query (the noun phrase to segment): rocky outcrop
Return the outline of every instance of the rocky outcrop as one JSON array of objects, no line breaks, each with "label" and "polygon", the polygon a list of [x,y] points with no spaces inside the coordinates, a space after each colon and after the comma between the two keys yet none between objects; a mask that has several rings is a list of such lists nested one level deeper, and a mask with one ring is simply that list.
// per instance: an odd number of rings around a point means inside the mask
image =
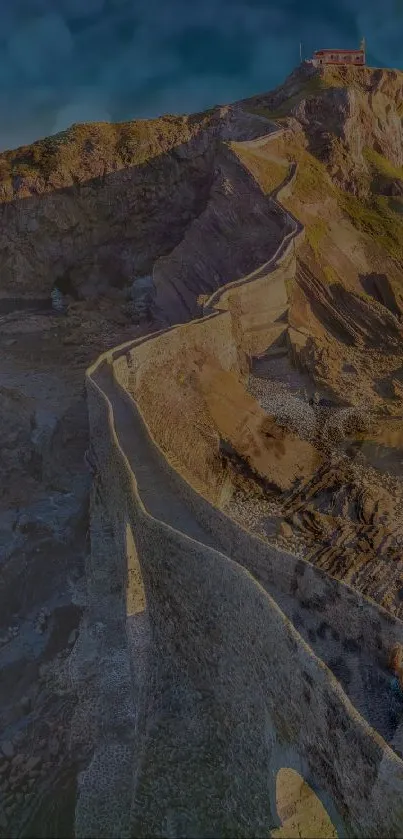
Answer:
[{"label": "rocky outcrop", "polygon": [[[369,148],[380,154],[395,167],[401,167],[403,163],[403,138],[401,116],[403,100],[403,87],[401,74],[395,70],[351,67],[332,67],[316,68],[305,62],[286,79],[284,84],[274,91],[242,102],[244,107],[274,116],[281,114],[293,129],[303,128],[310,151],[326,163],[334,181],[338,186],[362,197],[370,192],[372,174],[365,157],[365,150]],[[398,186],[388,188],[390,194],[400,193]]]},{"label": "rocky outcrop", "polygon": [[[296,766],[321,790],[338,831],[352,830],[355,835],[376,835],[386,829],[399,833],[400,817],[399,795],[403,779],[402,763],[356,712],[326,666],[315,657],[280,609],[300,607],[321,620],[317,633],[309,626],[309,638],[321,644],[328,630],[355,655],[369,642],[374,656],[372,619],[379,628],[377,638],[384,652],[401,631],[400,624],[347,588],[314,571],[309,564],[275,552],[227,519],[203,499],[165,458],[127,388],[137,395],[139,360],[153,350],[156,338],[132,343],[104,356],[88,373],[88,390],[93,444],[97,460],[98,507],[92,526],[104,528],[104,538],[94,540],[89,585],[101,585],[99,571],[109,551],[106,525],[118,549],[118,575],[121,602],[132,603],[127,532],[134,543],[145,594],[142,609],[108,609],[99,641],[92,645],[93,660],[105,649],[106,634],[113,633],[113,655],[102,694],[125,696],[117,725],[110,704],[104,717],[102,743],[97,734],[97,710],[87,717],[94,741],[94,758],[83,775],[77,813],[77,835],[109,835],[117,818],[121,831],[159,836],[168,817],[175,835],[194,830],[221,835],[228,830],[255,835],[275,822],[272,781],[283,764]],[[136,658],[139,616],[153,627],[145,648],[140,643],[147,665],[140,675],[142,688],[139,696],[136,673],[131,676],[125,661]],[[220,344],[225,312],[179,329],[208,329]],[[83,666],[90,641],[84,629],[75,667]],[[87,701],[87,715],[97,703],[88,701],[85,678],[76,682]],[[359,788],[348,780],[355,764],[361,766]],[[119,647],[125,628],[134,646]],[[177,329],[163,335],[175,348]],[[103,599],[92,605],[91,625]],[[227,771],[231,778],[231,799],[226,794]],[[345,627],[361,638],[343,637]],[[302,633],[304,621],[294,614]],[[112,782],[105,782],[112,765]],[[173,795],[179,804],[172,813]],[[202,800],[195,794],[202,784]],[[130,697],[137,697],[137,705],[130,704]],[[361,628],[369,620],[367,633]],[[240,781],[234,790],[233,777]]]},{"label": "rocky outcrop", "polygon": [[390,353],[399,353],[403,335],[403,327],[394,315],[384,306],[378,306],[346,290],[340,282],[325,286],[312,272],[301,259],[298,264],[297,278],[298,286],[302,299],[299,304],[295,301],[290,318],[292,327],[302,325],[306,327],[309,322],[309,309],[329,334],[333,335],[339,343],[352,346],[357,345],[386,350]]},{"label": "rocky outcrop", "polygon": [[118,126],[99,124],[76,126],[52,138],[0,155],[0,264],[3,294],[50,295],[55,285],[63,293],[77,299],[119,296],[131,286],[134,280],[150,273],[156,260],[170,253],[182,240],[188,228],[206,207],[212,186],[216,144],[226,140],[258,135],[267,130],[267,120],[229,107],[190,117],[166,117],[160,120],[123,123]]},{"label": "rocky outcrop", "polygon": [[[0,826],[6,835],[19,823],[31,835],[43,835],[49,812],[71,827],[77,771],[71,755],[81,757],[76,835],[267,835],[288,819],[274,802],[277,770],[291,765],[317,789],[340,835],[401,835],[402,747],[388,713],[388,652],[401,633],[402,580],[399,494],[385,481],[385,493],[369,493],[368,469],[352,473],[333,463],[340,447],[356,447],[367,430],[361,402],[398,411],[402,391],[400,300],[383,247],[397,241],[379,238],[380,267],[373,264],[368,236],[356,264],[350,254],[363,243],[345,221],[334,183],[361,195],[399,192],[399,77],[365,71],[360,80],[324,77],[305,67],[270,97],[259,97],[266,115],[250,113],[242,106],[218,108],[204,114],[116,126],[78,126],[50,140],[0,156],[2,232],[0,262],[7,301],[0,301],[3,329],[16,325],[1,346],[29,347],[28,379],[3,391],[7,443],[2,462],[11,506],[18,497],[19,511],[0,515],[2,611],[32,609],[22,631],[13,613],[2,629],[0,651],[6,687],[1,722],[7,734],[1,744],[0,787],[7,796]],[[125,330],[131,344],[109,352],[87,375],[93,448],[88,452],[81,394],[76,381],[67,406],[61,397],[70,368],[123,340]],[[51,393],[32,369],[54,354],[63,383],[53,408],[39,403]],[[248,369],[255,355],[285,387],[246,393]],[[86,464],[93,478],[90,558],[86,557],[88,591],[76,584],[86,551]],[[334,222],[335,247],[327,277],[320,264],[330,241],[312,221]],[[69,302],[67,319],[35,308],[61,296]],[[287,119],[288,133],[279,135],[266,118],[273,106]],[[239,485],[247,489],[247,515],[237,517],[232,496]],[[17,738],[22,714],[30,715],[34,739],[29,746]],[[268,135],[277,164],[266,179],[258,180],[269,158]],[[37,722],[52,716],[52,737],[37,734]],[[23,316],[12,308],[28,291],[32,301]],[[306,381],[315,393],[327,386],[327,400],[303,396]],[[144,331],[181,321],[181,325],[144,338]],[[100,313],[100,341],[92,343],[93,318]],[[252,533],[260,509],[266,510],[265,527]],[[334,184],[324,171],[308,150],[327,162]],[[29,748],[40,756],[40,762],[27,770]],[[228,142],[246,142],[244,160]],[[74,712],[70,751],[64,735]],[[364,151],[375,137],[377,158]],[[389,445],[398,446],[399,431],[391,430]],[[378,278],[364,288],[360,284],[376,270]],[[78,638],[76,628],[81,608],[86,607]],[[304,369],[288,371],[291,356]],[[281,171],[278,198],[272,179]],[[13,698],[23,691],[21,708]]]},{"label": "rocky outcrop", "polygon": [[249,173],[242,169],[234,155],[223,150],[216,159],[215,175],[208,202],[204,210],[190,226],[181,242],[168,256],[160,258],[155,264],[153,277],[156,290],[155,303],[167,323],[180,323],[198,314],[197,298],[200,293],[209,295],[230,281],[245,276],[264,263],[268,252],[275,252],[282,239],[284,226],[283,217],[270,197],[265,197]]},{"label": "rocky outcrop", "polygon": [[334,577],[350,581],[354,587],[381,604],[390,612],[400,617],[402,613],[402,572],[401,547],[403,540],[403,522],[400,509],[401,499],[390,489],[382,489],[381,481],[374,476],[376,483],[371,486],[368,480],[348,465],[342,464],[318,471],[314,479],[284,504],[283,513],[292,524],[294,531],[304,535],[306,556],[308,560]]},{"label": "rocky outcrop", "polygon": [[[89,581],[102,597],[90,605],[90,624],[108,596],[99,574],[113,542],[117,548],[119,605],[107,610],[98,642],[84,626],[76,663],[77,687],[93,741],[93,760],[81,777],[77,817],[77,835],[109,835],[117,818],[120,833],[161,835],[168,821],[173,836],[184,833],[257,835],[275,826],[273,780],[281,765],[296,766],[321,792],[338,832],[377,836],[385,830],[400,835],[403,764],[382,739],[393,736],[383,715],[386,711],[386,694],[372,707],[363,688],[368,667],[379,675],[391,644],[401,637],[402,625],[365,598],[308,563],[276,550],[235,523],[206,498],[205,488],[213,473],[198,474],[196,439],[212,452],[218,440],[211,431],[220,426],[220,401],[229,389],[236,405],[235,422],[251,433],[251,412],[245,419],[237,407],[246,376],[243,328],[248,320],[253,329],[253,309],[245,307],[245,288],[253,298],[253,275],[233,282],[206,302],[206,317],[107,352],[87,373],[92,440],[97,468],[94,538]],[[94,661],[100,655],[107,656],[108,670],[89,701],[82,672],[88,648]],[[111,704],[93,710],[100,694],[125,697],[116,723]],[[255,281],[270,288],[270,274],[283,271],[281,252],[278,263],[270,264]],[[303,512],[317,535],[327,514],[311,512],[309,506]],[[131,672],[128,663],[141,655],[141,673]],[[200,418],[188,414],[202,395]],[[349,778],[359,765],[359,784],[352,785]],[[99,717],[104,719],[102,741],[98,735]],[[228,424],[228,409],[224,406],[222,420]],[[345,655],[357,666],[353,675]],[[278,476],[284,451],[278,453]],[[367,498],[361,506],[369,517]],[[104,645],[109,632],[114,644]],[[351,429],[351,414],[343,422]],[[259,453],[251,441],[252,457]],[[105,781],[112,766],[112,780]]]}]

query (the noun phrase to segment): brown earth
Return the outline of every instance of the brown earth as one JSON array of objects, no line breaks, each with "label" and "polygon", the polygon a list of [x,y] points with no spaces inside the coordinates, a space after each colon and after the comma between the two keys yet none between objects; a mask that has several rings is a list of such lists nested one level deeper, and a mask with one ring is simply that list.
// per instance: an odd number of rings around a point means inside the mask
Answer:
[{"label": "brown earth", "polygon": [[224,370],[212,359],[208,359],[201,367],[198,377],[199,385],[214,424],[223,442],[231,447],[254,472],[270,486],[281,492],[288,490],[297,482],[312,476],[320,465],[321,457],[318,451],[309,443],[282,427],[259,406],[258,402],[246,393],[244,387],[234,374]]}]

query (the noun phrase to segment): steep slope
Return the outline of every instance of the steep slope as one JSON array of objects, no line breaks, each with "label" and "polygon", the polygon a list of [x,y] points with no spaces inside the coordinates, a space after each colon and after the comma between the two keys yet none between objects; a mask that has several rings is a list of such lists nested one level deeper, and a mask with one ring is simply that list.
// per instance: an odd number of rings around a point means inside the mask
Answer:
[{"label": "steep slope", "polygon": [[[73,127],[59,136],[0,156],[0,169],[2,177],[1,236],[0,252],[3,293],[14,294],[49,295],[55,284],[78,299],[116,293],[139,276],[149,273],[154,260],[179,242],[188,223],[202,208],[208,196],[212,153],[207,144],[196,144],[202,127],[197,120],[167,118],[149,123],[141,122],[118,125],[98,124]],[[193,143],[195,147],[188,161],[178,162],[174,152],[176,146]],[[168,211],[172,220],[168,231],[164,221]]]},{"label": "steep slope", "polygon": [[[86,755],[86,739],[82,731],[72,749],[68,735],[76,698],[69,673],[68,656],[77,638],[77,627],[85,601],[83,573],[89,546],[88,497],[90,459],[85,456],[89,443],[85,401],[83,397],[83,369],[104,347],[116,345],[125,334],[129,337],[152,328],[150,323],[134,327],[125,306],[126,294],[133,280],[132,260],[139,260],[133,278],[150,269],[155,258],[179,241],[194,214],[202,212],[209,195],[215,144],[267,132],[268,120],[239,112],[236,108],[220,108],[211,114],[118,126],[76,126],[60,137],[3,155],[2,248],[1,322],[3,436],[1,458],[7,490],[3,487],[0,527],[2,574],[0,590],[2,613],[0,664],[2,674],[0,763],[4,804],[0,811],[0,830],[54,835],[73,823],[77,772]],[[50,291],[56,282],[67,295],[69,316],[61,318],[50,308]],[[170,200],[169,226],[166,214]]]},{"label": "steep slope", "polygon": [[[364,400],[372,407],[385,405],[386,390],[381,394],[377,382],[398,379],[403,293],[402,219],[398,197],[391,194],[399,188],[401,157],[401,130],[402,76],[395,71],[349,68],[316,70],[304,64],[288,78],[283,88],[274,93],[243,102],[244,106],[278,119],[290,132],[286,140],[278,138],[278,153],[299,163],[295,187],[285,203],[306,226],[306,246],[300,252],[300,263],[290,311],[290,336],[297,357],[313,371],[322,384],[341,396],[348,380],[350,398]],[[386,404],[388,411],[398,414],[402,408],[397,385]],[[255,167],[255,178],[264,186],[264,161],[260,159],[260,173]],[[344,365],[348,362],[353,373],[346,377]],[[245,159],[244,164],[251,168],[250,162]]]},{"label": "steep slope", "polygon": [[171,251],[182,239],[189,225],[205,209],[213,181],[216,140],[241,137],[245,131],[251,136],[259,135],[267,121],[258,116],[246,114],[234,124],[233,108],[219,108],[202,114],[190,116],[168,116],[150,121],[142,120],[114,125],[106,123],[75,125],[66,131],[42,141],[0,155],[0,245],[1,293],[11,295],[48,296],[55,285],[77,299],[124,295],[135,280],[150,273],[155,260]]},{"label": "steep slope", "polygon": [[392,166],[399,167],[403,164],[401,118],[403,106],[403,93],[401,72],[385,69],[328,66],[323,68],[315,68],[306,61],[290,75],[277,91],[243,101],[242,106],[283,121],[294,119],[303,127],[309,140],[310,151],[335,168],[337,151],[340,156],[340,172],[333,168],[332,174],[341,185],[348,186],[348,173],[357,177],[360,172],[369,173],[362,156],[367,148],[387,158]]},{"label": "steep slope", "polygon": [[276,250],[282,238],[283,218],[269,197],[263,196],[256,182],[232,160],[231,152],[222,148],[216,157],[214,179],[206,207],[191,224],[181,242],[168,256],[162,257],[155,263],[153,277],[156,292],[155,301],[158,310],[168,323],[182,322],[195,316],[199,310],[197,303],[199,295],[209,295],[228,282],[250,273],[264,262],[268,252]]},{"label": "steep slope", "polygon": [[[402,76],[398,72],[348,68],[315,70],[307,64],[293,73],[279,91],[242,103],[277,120],[290,130],[286,142],[280,137],[272,140],[279,154],[299,161],[294,189],[283,201],[306,225],[306,241],[299,250],[288,318],[288,340],[293,360],[301,370],[298,398],[292,402],[276,382],[288,351],[280,346],[274,359],[255,363],[250,389],[269,412],[276,411],[292,427],[305,423],[307,436],[358,461],[353,467],[340,463],[332,473],[322,473],[276,512],[287,516],[290,544],[295,543],[309,558],[333,574],[350,581],[400,615],[402,574],[399,557],[401,541],[400,420],[402,413],[401,373],[403,264],[401,245],[403,232],[398,197],[400,191]],[[300,395],[308,384],[333,402],[333,408],[320,410],[309,420]],[[265,149],[260,150],[259,166],[240,151],[242,161],[265,188]],[[345,415],[334,408],[343,405],[356,406],[362,412],[357,429]],[[379,501],[365,501],[365,514],[360,513],[363,496],[369,500],[371,484]],[[387,416],[392,414],[394,426],[385,424]],[[267,172],[272,163],[267,156]],[[242,517],[242,503],[237,507]],[[381,477],[372,466],[384,473]]]},{"label": "steep slope", "polygon": [[[272,286],[268,274],[279,272],[284,285],[287,275],[280,252],[267,269],[234,281],[205,303],[206,317],[123,346],[103,356],[87,373],[93,447],[97,461],[98,496],[93,518],[96,526],[109,526],[119,550],[122,606],[119,619],[129,639],[136,639],[137,611],[124,613],[132,578],[125,534],[130,531],[137,550],[137,575],[142,574],[145,593],[142,614],[152,628],[146,651],[147,666],[141,674],[142,690],[139,695],[136,677],[126,676],[122,695],[136,697],[134,708],[125,703],[117,727],[106,707],[102,741],[94,724],[94,758],[81,778],[81,793],[77,810],[79,835],[108,834],[116,817],[124,832],[159,836],[168,820],[172,834],[223,835],[280,835],[271,806],[274,775],[284,763],[302,768],[331,811],[330,833],[376,836],[400,831],[401,763],[371,727],[393,742],[395,729],[388,728],[388,683],[385,659],[392,637],[401,637],[402,624],[345,585],[252,536],[195,491],[193,451],[198,431],[188,410],[190,389],[200,389],[211,410],[206,439],[214,442],[214,428],[231,440],[241,462],[258,454],[252,421],[257,412],[243,393],[243,324],[250,298]],[[177,447],[175,402],[187,420],[191,458]],[[316,651],[311,660],[314,692],[301,690],[306,666],[304,638]],[[249,451],[230,433],[229,393],[235,422],[246,428]],[[89,583],[94,585],[105,558],[100,540],[96,540]],[[163,427],[158,379],[163,386],[167,379],[173,396]],[[290,656],[286,614],[299,632],[293,638],[296,655]],[[350,759],[360,766],[360,789],[350,783]],[[136,661],[136,640],[118,651]],[[114,755],[113,785],[102,783]],[[276,451],[278,475],[289,451]],[[374,743],[384,769],[372,776],[372,766],[380,760],[373,750]],[[250,582],[247,596],[242,598],[244,569]],[[312,716],[312,696],[318,701],[325,679],[326,689]],[[294,495],[303,497],[304,487],[297,483]],[[100,807],[100,797],[108,796],[108,809]],[[344,701],[341,684],[356,708]],[[288,253],[300,231],[295,225]],[[118,616],[109,614],[106,633]],[[257,592],[268,595],[258,608]],[[84,629],[81,655],[85,657],[86,633]],[[251,407],[245,419],[242,412],[248,402]],[[237,603],[235,624],[232,594]],[[153,370],[154,388],[147,380]],[[301,711],[291,705],[296,697]],[[365,725],[357,710],[371,723]]]},{"label": "steep slope", "polygon": [[[200,798],[197,810],[201,834],[245,835],[246,817],[255,836],[279,829],[269,778],[290,761],[319,791],[338,829],[380,837],[389,819],[393,836],[401,822],[400,742],[388,715],[388,651],[400,631],[403,606],[401,444],[403,433],[401,142],[402,76],[398,72],[367,69],[318,72],[303,65],[275,92],[201,114],[122,124],[75,126],[57,137],[0,155],[2,409],[7,436],[0,460],[12,488],[1,495],[2,609],[1,789],[5,794],[0,830],[51,836],[75,818],[77,774],[81,770],[80,825],[89,816],[94,836],[106,816],[120,826],[131,811],[136,836],[146,823],[153,834],[190,835],[193,826],[188,766],[204,778],[212,804],[209,814]],[[82,387],[84,366],[106,347],[194,317],[199,321],[161,333],[130,352],[112,351],[94,384],[95,451],[110,456],[100,469],[85,451],[89,444]],[[153,807],[161,784],[170,797],[179,790],[185,805],[180,814]],[[140,799],[131,801],[132,735],[140,744]],[[48,308],[50,293],[55,284],[68,296],[68,316],[60,319]],[[88,464],[94,477],[91,559],[88,555]],[[252,776],[260,805],[243,795]],[[356,791],[357,753],[362,759],[362,786]],[[142,497],[131,506],[133,482],[137,477]],[[140,574],[148,575],[150,599],[145,598]],[[187,748],[197,735],[207,750]],[[211,686],[207,715],[202,711],[207,685]],[[73,713],[75,740],[68,737]],[[85,562],[89,589],[83,594]],[[133,307],[126,305],[134,282]],[[277,738],[269,757],[265,746]],[[80,637],[75,631],[84,610]]]},{"label": "steep slope", "polygon": [[[153,339],[129,343],[105,355],[87,372],[93,447],[97,463],[97,489],[93,509],[93,528],[114,534],[121,603],[113,605],[100,573],[110,551],[109,539],[95,538],[88,586],[102,596],[89,606],[92,619],[103,614],[103,630],[92,648],[92,656],[108,656],[109,669],[101,673],[102,706],[96,691],[88,698],[83,668],[91,638],[84,626],[74,667],[82,671],[83,711],[94,740],[95,756],[81,778],[77,817],[77,835],[109,835],[114,825],[133,834],[160,835],[167,817],[175,834],[263,835],[276,824],[271,791],[274,772],[285,763],[301,767],[320,794],[343,836],[347,824],[355,835],[378,835],[387,822],[398,831],[399,806],[385,806],[384,795],[398,797],[402,780],[401,763],[354,711],[329,672],[291,628],[292,621],[333,669],[357,708],[388,738],[394,733],[387,730],[387,681],[381,662],[392,636],[399,637],[403,627],[365,600],[288,555],[266,547],[205,502],[163,457],[147,428],[147,422],[127,392],[128,373],[139,354],[152,350]],[[350,785],[347,769],[352,759],[362,767],[360,790]],[[143,582],[142,608],[133,609],[131,591],[139,577]],[[128,568],[127,532],[134,537],[136,569]],[[125,673],[123,664],[128,655],[136,666],[139,648],[148,663]],[[388,773],[372,779],[370,764],[381,756]],[[125,699],[117,720],[110,700],[118,689]],[[205,321],[206,337],[220,331],[219,318]],[[139,622],[152,626],[147,638],[139,637]],[[375,692],[365,693],[369,673],[378,685]],[[98,733],[97,715],[103,715],[102,738]],[[108,649],[104,642],[109,632],[114,640]],[[118,622],[121,634],[129,643],[118,642]],[[315,690],[299,690],[304,681]],[[113,782],[105,780],[113,764]]]}]

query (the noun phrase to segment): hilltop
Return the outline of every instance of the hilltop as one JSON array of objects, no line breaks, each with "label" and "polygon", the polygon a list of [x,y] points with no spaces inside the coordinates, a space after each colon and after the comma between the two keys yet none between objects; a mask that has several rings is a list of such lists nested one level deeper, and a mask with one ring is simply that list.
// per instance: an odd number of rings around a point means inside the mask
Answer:
[{"label": "hilltop", "polygon": [[[358,231],[377,237],[388,257],[401,261],[402,155],[402,74],[397,71],[362,68],[316,68],[304,63],[275,91],[192,116],[169,115],[153,120],[140,120],[122,124],[94,123],[73,126],[60,134],[0,155],[0,211],[2,219],[1,294],[48,295],[54,284],[77,298],[123,295],[136,277],[148,276],[157,260],[172,252],[207,206],[217,183],[213,179],[225,151],[219,140],[258,136],[263,117],[293,131],[293,141],[285,157],[298,157],[304,166],[306,193],[317,201],[327,196],[327,173],[338,193],[338,206]],[[232,126],[239,123],[240,108],[244,117],[236,138]],[[49,271],[48,253],[52,253],[52,272]],[[210,291],[203,282],[199,294]],[[383,259],[374,253],[371,257],[379,262]],[[172,219],[168,230],[164,219]],[[18,225],[11,206],[17,210]]]},{"label": "hilltop", "polygon": [[305,62],[291,74],[283,85],[272,93],[243,101],[242,106],[288,124],[290,119],[296,119],[303,129],[307,138],[309,150],[326,164],[335,184],[361,197],[368,197],[370,192],[388,195],[400,195],[403,157],[402,137],[403,93],[401,72],[395,70],[330,66],[317,69]]}]

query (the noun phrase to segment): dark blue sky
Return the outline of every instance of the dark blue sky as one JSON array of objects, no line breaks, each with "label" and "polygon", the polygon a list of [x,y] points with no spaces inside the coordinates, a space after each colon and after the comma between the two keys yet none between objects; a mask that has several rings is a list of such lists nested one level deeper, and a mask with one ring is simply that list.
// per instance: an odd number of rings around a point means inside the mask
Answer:
[{"label": "dark blue sky", "polygon": [[356,47],[363,33],[367,40],[369,64],[403,68],[403,0],[241,0],[0,0],[0,149],[12,147],[62,129],[76,121],[119,120],[176,112],[196,111],[214,104],[231,101],[276,87],[299,62],[299,43],[301,39],[305,56],[320,47]]}]

